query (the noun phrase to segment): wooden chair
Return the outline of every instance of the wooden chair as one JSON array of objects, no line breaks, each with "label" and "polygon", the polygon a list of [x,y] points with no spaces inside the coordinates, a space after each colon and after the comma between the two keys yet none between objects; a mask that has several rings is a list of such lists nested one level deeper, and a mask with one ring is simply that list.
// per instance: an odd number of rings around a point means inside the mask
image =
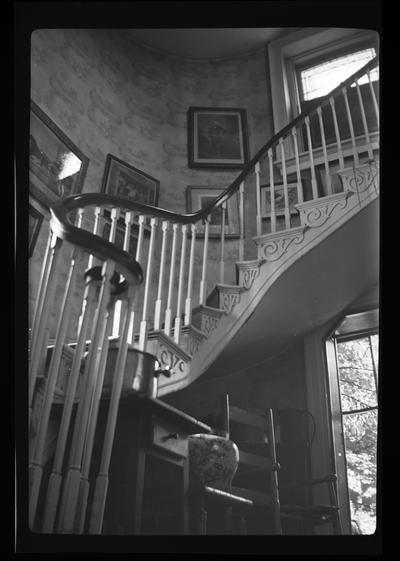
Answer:
[{"label": "wooden chair", "polygon": [[[221,398],[221,424],[226,433],[237,445],[239,449],[240,458],[238,471],[233,481],[232,493],[252,501],[255,509],[260,512],[269,513],[271,530],[275,535],[284,533],[282,527],[289,520],[301,522],[303,532],[314,532],[314,527],[322,524],[331,523],[335,534],[341,534],[340,520],[335,485],[337,477],[333,474],[317,479],[308,479],[303,477],[301,481],[279,483],[281,467],[279,462],[280,458],[278,452],[282,444],[282,435],[276,429],[274,421],[280,416],[269,407],[264,414],[250,412],[229,404],[229,396],[224,394]],[[313,486],[323,484],[328,486],[330,503],[326,505],[311,505],[311,490]],[[292,498],[298,489],[310,491],[302,495],[306,498],[298,504],[288,504],[287,500],[281,505],[280,492],[286,494],[286,498]],[[289,443],[282,456],[288,461],[291,443]],[[304,436],[305,453],[307,453],[308,439]]]}]

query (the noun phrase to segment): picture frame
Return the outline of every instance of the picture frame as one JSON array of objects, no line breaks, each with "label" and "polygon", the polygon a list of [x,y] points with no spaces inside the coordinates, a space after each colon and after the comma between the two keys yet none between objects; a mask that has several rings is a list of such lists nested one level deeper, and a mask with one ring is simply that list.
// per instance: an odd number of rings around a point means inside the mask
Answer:
[{"label": "picture frame", "polygon": [[[271,206],[270,185],[260,185],[261,197],[261,218],[271,218]],[[275,216],[285,216],[284,184],[274,184],[275,206]],[[295,206],[298,202],[297,183],[287,183],[288,191],[289,209],[290,215],[299,214]]]},{"label": "picture frame", "polygon": [[43,216],[33,205],[29,204],[29,249],[28,253],[29,259],[33,254],[34,250],[38,236],[43,220]]},{"label": "picture frame", "polygon": [[87,170],[89,160],[83,153],[49,117],[45,113],[35,102],[31,99],[30,114],[29,172],[30,193],[48,208],[55,202],[70,195],[81,193]]},{"label": "picture frame", "polygon": [[109,153],[106,159],[106,163],[102,185],[102,192],[148,205],[157,206],[158,202],[160,181]]},{"label": "picture frame", "polygon": [[[207,206],[227,188],[220,186],[187,186],[186,191],[186,205],[187,213],[194,213]],[[239,219],[239,207],[237,198],[234,194],[227,202],[225,218],[225,238],[240,238]],[[222,216],[222,208],[220,207],[211,214],[211,218],[209,224],[209,238],[220,238],[221,234]],[[205,228],[204,224],[198,224],[196,234],[199,237],[204,237]]]},{"label": "picture frame", "polygon": [[243,168],[249,161],[247,114],[245,108],[217,108],[189,107],[188,112],[188,159],[190,168],[208,168],[231,169]]}]

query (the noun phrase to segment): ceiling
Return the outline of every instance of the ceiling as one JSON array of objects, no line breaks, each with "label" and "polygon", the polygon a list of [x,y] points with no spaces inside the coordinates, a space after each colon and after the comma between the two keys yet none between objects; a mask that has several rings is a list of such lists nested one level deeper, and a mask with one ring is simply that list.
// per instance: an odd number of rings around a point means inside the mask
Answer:
[{"label": "ceiling", "polygon": [[241,55],[261,48],[269,42],[289,33],[299,28],[233,28],[211,29],[127,29],[123,32],[132,40],[160,52],[187,59],[202,60],[216,59]]}]

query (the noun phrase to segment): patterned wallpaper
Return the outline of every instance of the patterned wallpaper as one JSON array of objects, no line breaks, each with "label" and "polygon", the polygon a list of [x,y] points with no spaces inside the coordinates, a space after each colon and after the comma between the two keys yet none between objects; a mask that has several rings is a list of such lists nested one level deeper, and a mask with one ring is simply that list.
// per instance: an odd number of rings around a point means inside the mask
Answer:
[{"label": "patterned wallpaper", "polygon": [[[243,107],[247,109],[250,157],[273,135],[272,112],[265,51],[258,51],[250,55],[218,61],[188,61],[162,55],[134,43],[119,30],[105,29],[42,29],[33,32],[31,42],[31,97],[40,107],[90,159],[83,192],[100,192],[107,153],[110,153],[160,180],[159,206],[182,213],[186,211],[185,193],[187,185],[228,185],[238,175],[237,171],[196,170],[188,168],[186,112],[190,106],[221,107]],[[37,247],[31,261],[31,277],[36,279],[39,266],[37,259],[43,255],[48,223],[44,222],[37,243]],[[228,241],[226,255],[232,254],[232,262],[227,266],[233,276],[236,254]],[[213,261],[219,257],[216,245],[210,244],[210,257]],[[246,200],[248,206],[253,198],[251,187]],[[254,221],[248,219],[249,235]]]}]

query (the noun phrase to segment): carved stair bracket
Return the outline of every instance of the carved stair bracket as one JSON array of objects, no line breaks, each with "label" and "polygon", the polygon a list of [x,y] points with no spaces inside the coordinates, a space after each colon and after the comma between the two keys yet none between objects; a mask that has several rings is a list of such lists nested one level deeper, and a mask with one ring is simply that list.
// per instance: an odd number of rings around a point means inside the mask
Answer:
[{"label": "carved stair bracket", "polygon": [[347,191],[363,193],[371,189],[377,193],[379,192],[379,168],[374,161],[370,163],[362,164],[354,168],[348,168],[342,169],[337,172],[340,176],[342,180],[344,189]]},{"label": "carved stair bracket", "polygon": [[329,195],[324,197],[303,203],[300,203],[294,206],[299,210],[301,222],[303,226],[307,226],[313,228],[322,226],[331,216],[335,209],[344,209],[347,205],[347,200],[350,193],[348,192],[342,192],[333,195]]},{"label": "carved stair bracket", "polygon": [[204,339],[206,339],[206,335],[199,330],[194,327],[190,325],[183,327],[182,332],[182,343],[186,352],[193,357],[193,355],[197,353],[201,344]]},{"label": "carved stair bracket", "polygon": [[243,288],[239,286],[231,286],[217,285],[219,296],[219,308],[226,312],[228,314],[232,311],[233,307],[240,302],[240,294]]},{"label": "carved stair bracket", "polygon": [[258,261],[253,261],[237,263],[238,270],[239,274],[239,285],[248,290],[252,287],[254,280],[259,276],[260,272],[260,267],[264,260],[256,260]]},{"label": "carved stair bracket", "polygon": [[189,371],[189,366],[191,358],[182,348],[175,344],[173,340],[168,337],[162,332],[159,332],[149,337],[149,347],[148,351],[156,356],[162,367],[171,369],[171,376],[169,379],[161,376],[159,380],[159,386],[163,386],[186,376]]},{"label": "carved stair bracket", "polygon": [[293,228],[289,230],[281,231],[253,238],[255,242],[261,249],[261,253],[266,261],[277,261],[286,253],[288,249],[293,243],[297,245],[301,243],[304,239],[304,234],[306,227],[302,226],[297,228]]},{"label": "carved stair bracket", "polygon": [[202,333],[207,337],[214,331],[218,328],[220,321],[221,317],[227,314],[222,310],[211,308],[206,306],[202,306],[197,309],[196,314],[200,318],[199,326]]}]

